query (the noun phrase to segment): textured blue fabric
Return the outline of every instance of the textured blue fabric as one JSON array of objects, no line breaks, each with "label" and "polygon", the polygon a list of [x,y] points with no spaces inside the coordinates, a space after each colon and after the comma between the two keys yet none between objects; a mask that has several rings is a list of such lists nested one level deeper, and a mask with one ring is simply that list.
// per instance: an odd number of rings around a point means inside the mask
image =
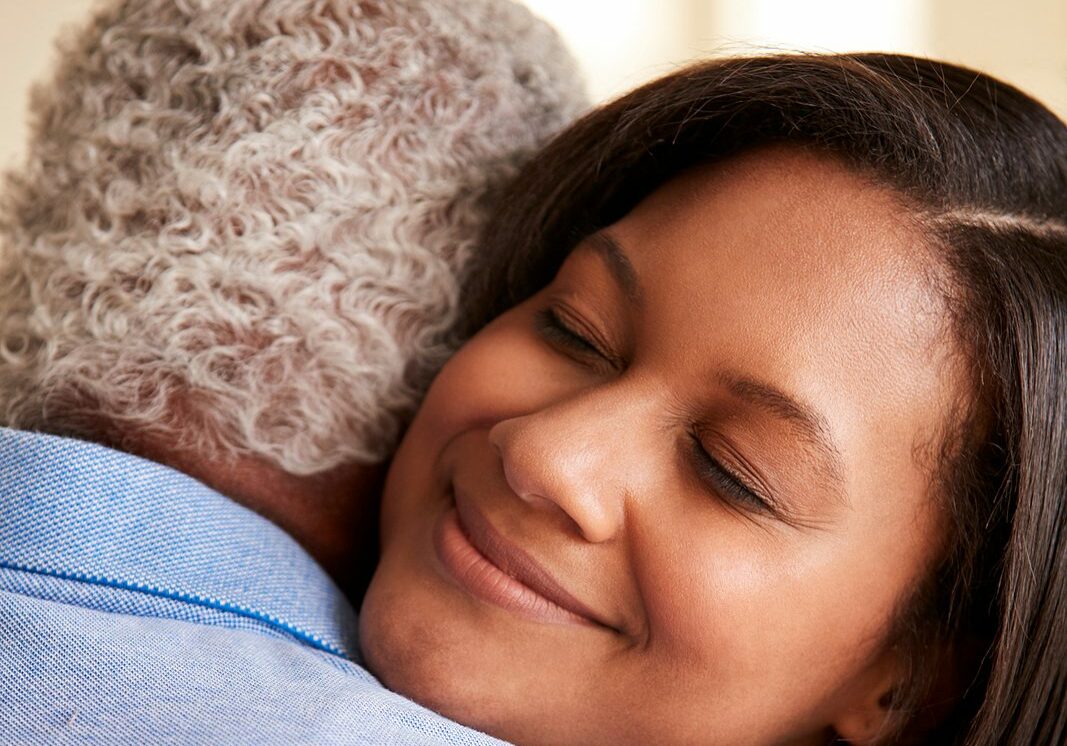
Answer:
[{"label": "textured blue fabric", "polygon": [[496,740],[459,726],[385,689],[357,663],[357,618],[352,608],[321,568],[279,528],[186,475],[158,464],[85,442],[0,428],[0,743],[139,743],[500,744]]}]

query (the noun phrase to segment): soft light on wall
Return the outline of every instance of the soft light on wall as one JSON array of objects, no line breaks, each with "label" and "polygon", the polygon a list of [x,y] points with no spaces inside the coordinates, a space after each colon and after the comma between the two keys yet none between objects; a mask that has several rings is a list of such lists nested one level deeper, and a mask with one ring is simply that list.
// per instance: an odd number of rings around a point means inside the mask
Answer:
[{"label": "soft light on wall", "polygon": [[[1021,86],[1067,117],[1067,0],[853,0],[520,0],[559,29],[584,66],[594,100],[610,98],[696,58],[755,50],[897,51],[929,55],[981,69]],[[95,0],[0,0],[0,107],[0,167],[11,165],[24,148],[27,91],[30,82],[47,74],[54,36],[64,23],[84,20]]]},{"label": "soft light on wall", "polygon": [[868,0],[862,3],[851,0],[749,0],[745,2],[703,3],[715,9],[711,15],[712,29],[725,39],[736,39],[749,46],[811,51],[835,51],[889,50],[922,53],[928,46],[927,38],[928,24],[923,0]]},{"label": "soft light on wall", "polygon": [[713,0],[523,0],[535,12],[558,27],[585,68],[595,100],[609,98],[695,58],[721,54],[779,50],[900,52],[937,57],[990,72],[1038,96],[1063,115],[1067,114],[1067,2],[1063,0],[1015,0],[1010,4],[997,0]]},{"label": "soft light on wall", "polygon": [[593,99],[601,100],[620,93],[648,80],[668,72],[676,65],[700,54],[686,30],[691,26],[695,3],[685,0],[670,2],[642,0],[523,0],[533,12],[557,28],[583,66]]},{"label": "soft light on wall", "polygon": [[927,49],[926,0],[804,0],[676,0],[670,2],[642,0],[524,0],[530,9],[559,29],[585,68],[595,100],[611,97],[690,60],[716,54],[772,50],[849,51],[876,49],[922,53]]}]

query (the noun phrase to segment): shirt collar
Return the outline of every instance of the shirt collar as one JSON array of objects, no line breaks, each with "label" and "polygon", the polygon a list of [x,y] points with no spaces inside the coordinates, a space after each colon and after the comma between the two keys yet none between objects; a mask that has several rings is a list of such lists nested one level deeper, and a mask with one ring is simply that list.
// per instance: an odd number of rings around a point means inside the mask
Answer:
[{"label": "shirt collar", "polygon": [[314,560],[279,527],[194,479],[169,467],[92,443],[36,433],[0,428],[0,563],[9,567],[160,595],[244,615],[270,625],[308,645],[354,660],[358,651],[356,614],[341,592]]}]

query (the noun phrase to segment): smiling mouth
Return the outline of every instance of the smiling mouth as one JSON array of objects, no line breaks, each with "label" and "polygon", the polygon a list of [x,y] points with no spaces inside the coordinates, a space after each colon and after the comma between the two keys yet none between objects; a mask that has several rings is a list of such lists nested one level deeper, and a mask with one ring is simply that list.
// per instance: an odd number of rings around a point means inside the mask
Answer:
[{"label": "smiling mouth", "polygon": [[583,604],[568,593],[530,557],[499,534],[480,513],[460,498],[443,515],[435,528],[434,543],[438,558],[453,581],[476,598],[512,612],[521,617],[544,623],[604,627],[612,629]]}]

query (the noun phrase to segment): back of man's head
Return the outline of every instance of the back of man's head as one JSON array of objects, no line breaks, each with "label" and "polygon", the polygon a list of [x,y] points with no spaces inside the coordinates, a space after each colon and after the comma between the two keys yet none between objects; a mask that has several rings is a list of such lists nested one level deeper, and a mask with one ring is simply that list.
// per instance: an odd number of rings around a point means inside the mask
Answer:
[{"label": "back of man's head", "polygon": [[463,275],[477,265],[477,240],[490,190],[510,175],[519,161],[580,110],[584,102],[572,63],[553,31],[517,5],[501,0],[129,0],[109,5],[63,47],[54,80],[36,88],[32,102],[33,132],[25,167],[9,177],[0,211],[0,424],[110,441],[148,441],[211,457],[254,456],[293,474],[315,474],[344,463],[372,463],[385,457],[432,374],[450,349]]}]

